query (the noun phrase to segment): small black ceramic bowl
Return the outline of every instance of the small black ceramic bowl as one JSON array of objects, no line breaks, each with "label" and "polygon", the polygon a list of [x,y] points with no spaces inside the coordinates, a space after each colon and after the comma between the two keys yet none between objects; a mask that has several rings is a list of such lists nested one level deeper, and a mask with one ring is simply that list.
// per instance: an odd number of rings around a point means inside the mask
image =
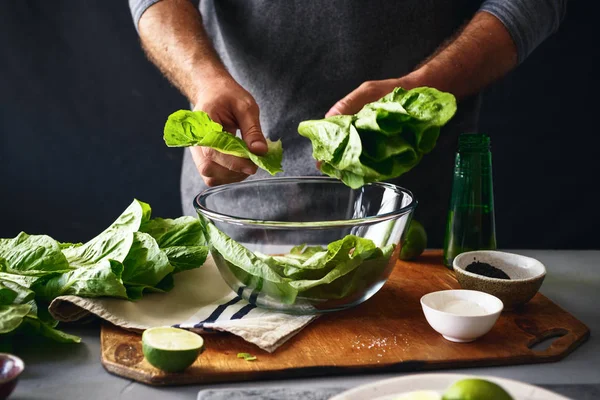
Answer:
[{"label": "small black ceramic bowl", "polygon": [[6,353],[0,353],[0,399],[6,399],[12,392],[16,386],[18,379],[24,368],[24,363],[19,357]]}]

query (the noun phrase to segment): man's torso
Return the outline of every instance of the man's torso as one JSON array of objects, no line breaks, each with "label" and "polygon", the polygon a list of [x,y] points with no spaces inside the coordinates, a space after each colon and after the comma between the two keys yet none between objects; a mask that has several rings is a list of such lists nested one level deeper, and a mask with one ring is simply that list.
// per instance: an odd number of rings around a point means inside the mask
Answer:
[{"label": "man's torso", "polygon": [[[283,174],[296,176],[321,174],[315,167],[310,141],[297,133],[297,126],[301,120],[322,118],[333,104],[365,81],[404,76],[411,71],[467,22],[480,5],[480,1],[462,0],[453,1],[417,0],[396,1],[382,0],[361,1],[343,0],[318,1],[314,0],[201,0],[200,7],[204,24],[220,56],[233,77],[254,96],[261,110],[261,123],[264,134],[273,140],[282,139],[284,149]],[[394,182],[414,191],[419,203],[415,217],[423,222],[430,235],[430,245],[441,246],[450,188],[454,150],[458,133],[477,130],[478,97],[460,102],[458,114],[443,130],[435,150],[424,158],[420,165]],[[186,150],[181,181],[183,207],[186,214],[193,214],[192,199],[205,187]],[[263,170],[249,179],[267,177]]]}]

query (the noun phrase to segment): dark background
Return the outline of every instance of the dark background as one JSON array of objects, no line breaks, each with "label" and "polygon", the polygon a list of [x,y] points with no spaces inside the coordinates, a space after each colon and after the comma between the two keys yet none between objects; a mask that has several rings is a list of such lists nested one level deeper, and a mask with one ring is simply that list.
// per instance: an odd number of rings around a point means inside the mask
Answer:
[{"label": "dark background", "polygon": [[[135,197],[152,205],[155,216],[176,217],[181,214],[179,192],[181,149],[168,149],[162,140],[162,129],[167,116],[174,110],[187,107],[187,102],[144,57],[125,1],[50,1],[0,0],[0,237],[13,237],[20,231],[48,234],[62,241],[85,241],[103,230]],[[598,230],[600,215],[595,188],[598,182],[598,101],[599,85],[592,82],[592,54],[597,45],[592,40],[597,35],[592,14],[581,1],[571,0],[565,20],[558,33],[549,38],[516,70],[486,91],[480,129],[492,136],[498,243],[501,248],[600,248]]]}]

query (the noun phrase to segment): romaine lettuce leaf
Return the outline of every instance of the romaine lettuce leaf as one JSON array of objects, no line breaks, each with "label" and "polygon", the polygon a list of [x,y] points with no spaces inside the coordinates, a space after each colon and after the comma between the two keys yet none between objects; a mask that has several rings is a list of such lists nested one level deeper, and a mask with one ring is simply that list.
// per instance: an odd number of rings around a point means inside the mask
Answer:
[{"label": "romaine lettuce leaf", "polygon": [[20,334],[35,336],[42,336],[60,343],[80,343],[81,339],[76,336],[68,334],[57,329],[46,323],[33,314],[29,314],[24,317],[23,322],[19,327],[18,332]]},{"label": "romaine lettuce leaf", "polygon": [[299,245],[293,247],[290,251],[289,256],[295,256],[301,259],[305,260],[311,257],[315,254],[327,250],[321,246],[307,246],[305,242],[304,244]]},{"label": "romaine lettuce leaf", "polygon": [[326,299],[341,299],[356,293],[363,293],[365,289],[373,284],[384,275],[384,270],[390,267],[390,258],[394,248],[393,244],[382,248],[378,249],[362,262],[358,267],[337,279],[327,284],[319,286],[315,286],[302,292],[303,297],[323,300]]},{"label": "romaine lettuce leaf", "polygon": [[205,246],[172,246],[162,249],[168,258],[169,262],[174,267],[173,273],[177,273],[183,271],[197,268],[199,266],[203,265],[208,255],[208,248]]},{"label": "romaine lettuce leaf", "polygon": [[341,155],[347,144],[349,137],[349,133],[354,117],[345,115],[339,115],[316,121],[305,121],[300,124],[301,130],[300,134],[310,139],[313,146],[313,157],[321,161],[334,163],[339,161]]},{"label": "romaine lettuce leaf", "polygon": [[280,140],[273,142],[266,138],[268,150],[264,156],[258,156],[251,152],[243,140],[231,134],[224,131],[221,125],[211,120],[207,113],[200,111],[178,110],[169,116],[164,128],[164,141],[170,147],[178,147],[201,146],[212,148],[222,153],[249,159],[259,167],[273,175],[283,171],[281,165],[283,152]]},{"label": "romaine lettuce leaf", "polygon": [[[139,299],[143,290],[163,292],[172,289],[172,277],[159,285],[169,274],[199,267],[204,263],[208,252],[203,234],[202,227],[198,220],[192,217],[184,217],[173,219],[151,218],[151,209],[149,205],[138,200],[134,200],[115,222],[99,235],[83,245],[67,248],[63,250],[71,265],[82,267],[93,267],[106,271],[106,263],[98,268],[98,264],[110,259],[113,266],[115,262],[122,263],[122,273],[108,279],[111,283],[110,288],[99,292],[97,296],[108,296],[121,297],[125,294],[132,300]],[[78,279],[78,275],[71,274],[61,278],[56,278],[53,282],[70,282],[74,279]],[[79,295],[91,297],[91,292],[76,288]],[[113,284],[118,280],[122,281],[123,290],[117,290]],[[108,290],[115,294],[106,294]]]},{"label": "romaine lettuce leaf", "polygon": [[109,259],[121,262],[125,260],[134,242],[134,232],[137,232],[142,224],[150,220],[151,210],[148,204],[135,199],[126,210],[107,228],[97,236],[82,245],[64,248],[63,252],[72,267],[85,267],[92,266],[105,259]]},{"label": "romaine lettuce leaf", "polygon": [[155,286],[130,284],[126,285],[127,297],[131,300],[136,300],[140,299],[143,295],[143,293],[165,293],[171,290],[174,286],[174,282],[173,273],[169,273],[158,283]]},{"label": "romaine lettuce leaf", "polygon": [[31,290],[15,282],[8,280],[0,278],[0,305],[23,304],[28,302],[34,299],[35,293]]},{"label": "romaine lettuce leaf", "polygon": [[0,305],[0,335],[9,334],[20,334],[44,336],[58,342],[67,343],[80,343],[80,338],[57,330],[52,326],[44,322],[37,317],[34,310],[30,304],[15,304],[11,305]]},{"label": "romaine lettuce leaf", "polygon": [[140,227],[140,231],[150,234],[157,242],[162,251],[167,255],[170,264],[174,267],[174,273],[196,268],[204,263],[208,254],[208,250],[201,223],[197,218],[187,216],[174,219],[168,219],[156,218],[145,223]]},{"label": "romaine lettuce leaf", "polygon": [[0,305],[8,305],[12,304],[15,299],[17,298],[18,294],[17,292],[6,285],[2,282],[0,280]]},{"label": "romaine lettuce leaf", "polygon": [[409,171],[417,165],[425,154],[429,153],[435,146],[442,127],[452,118],[456,111],[456,100],[452,94],[441,92],[433,88],[421,87],[410,90],[398,88],[376,102],[366,104],[356,115],[340,115],[318,120],[303,121],[299,124],[298,132],[311,140],[313,148],[313,157],[321,163],[321,171],[325,174],[339,179],[352,188],[358,188],[367,183],[395,178]]},{"label": "romaine lettuce leaf", "polygon": [[301,292],[303,292],[316,286],[328,284],[341,277],[349,273],[360,265],[366,259],[370,257],[377,248],[371,240],[362,238],[352,235],[348,235],[342,239],[331,243],[327,247],[327,256],[320,258],[312,257],[305,262],[299,269],[305,272],[308,270],[325,269],[327,273],[318,278],[311,277],[297,273],[296,277],[300,278],[289,284]]},{"label": "romaine lettuce leaf", "polygon": [[140,232],[144,232],[150,234],[156,241],[160,248],[165,248],[175,246],[198,246],[206,244],[201,223],[197,218],[189,216],[185,216],[175,219],[170,219],[154,218],[140,226]]},{"label": "romaine lettuce leaf", "polygon": [[167,255],[158,246],[155,240],[148,234],[140,232],[133,232],[134,239],[132,245],[126,257],[123,262],[124,269],[123,270],[122,279],[125,284],[132,284],[154,286],[160,282],[165,277],[175,269],[169,262]]},{"label": "romaine lettuce leaf", "polygon": [[367,104],[356,114],[356,118],[355,125],[357,129],[379,132],[387,136],[393,136],[402,132],[404,123],[412,118],[401,104],[392,100],[384,98],[379,101]]},{"label": "romaine lettuce leaf", "polygon": [[[0,272],[0,277],[0,281],[6,283],[7,281],[16,283],[25,288],[30,288],[33,284],[39,280],[44,278],[50,275],[58,275],[62,272],[50,272],[42,277],[36,276],[32,276],[15,274],[3,272]],[[2,270],[0,264],[0,271]]]},{"label": "romaine lettuce leaf", "polygon": [[238,279],[248,286],[259,289],[266,293],[276,297],[287,303],[294,303],[298,291],[289,285],[290,279],[281,276],[269,265],[243,246],[230,238],[219,230],[211,223],[206,223],[206,231],[212,251],[211,252],[217,263],[225,261],[230,266],[230,270],[238,277]]},{"label": "romaine lettuce leaf", "polygon": [[125,287],[122,280],[123,268],[123,264],[115,260],[105,259],[91,266],[79,268],[56,276],[51,276],[47,279],[41,279],[32,286],[32,290],[36,293],[36,298],[48,302],[57,297],[63,295],[75,295],[83,297],[96,297],[107,296],[128,299]]},{"label": "romaine lettuce leaf", "polygon": [[134,241],[134,232],[129,232],[116,230],[114,231],[106,231],[80,246],[64,249],[63,252],[71,266],[75,268],[87,268],[92,267],[104,260],[110,259],[119,262],[123,262],[129,253]]},{"label": "romaine lettuce leaf", "polygon": [[22,232],[12,239],[0,239],[0,258],[3,260],[0,264],[0,271],[22,275],[35,276],[40,276],[46,274],[51,271],[68,271],[70,268],[68,261],[62,253],[58,242],[46,235],[30,235]]},{"label": "romaine lettuce leaf", "polygon": [[231,273],[244,285],[287,304],[293,304],[297,297],[319,300],[338,299],[354,293],[374,284],[382,277],[385,268],[389,266],[394,244],[379,249],[373,241],[353,235],[348,235],[342,239],[328,244],[326,249],[320,246],[299,245],[292,248],[289,254],[272,256],[256,252],[252,252],[220,231],[211,223],[205,220],[206,231],[211,247],[211,251],[217,265],[227,265],[224,274]]},{"label": "romaine lettuce leaf", "polygon": [[79,339],[54,329],[57,323],[48,312],[47,305],[55,298],[62,295],[76,295],[86,297],[99,297],[103,296],[134,300],[141,298],[144,292],[165,292],[171,290],[174,284],[173,273],[200,267],[205,261],[208,250],[205,244],[202,226],[197,219],[188,216],[176,219],[151,219],[151,207],[142,201],[134,200],[126,210],[104,231],[84,244],[59,243],[47,236],[20,234],[15,239],[0,239],[0,326],[0,334],[12,332],[36,334],[46,336],[58,341],[73,342]]},{"label": "romaine lettuce leaf", "polygon": [[13,305],[0,305],[0,334],[4,334],[13,331],[19,327],[23,321],[24,317],[31,311],[31,306],[26,304],[15,304]]}]

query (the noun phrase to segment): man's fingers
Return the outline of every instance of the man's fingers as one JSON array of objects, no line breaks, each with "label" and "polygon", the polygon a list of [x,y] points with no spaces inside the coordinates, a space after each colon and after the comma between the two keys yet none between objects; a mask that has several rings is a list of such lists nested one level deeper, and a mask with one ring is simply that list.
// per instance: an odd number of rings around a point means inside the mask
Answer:
[{"label": "man's fingers", "polygon": [[[191,147],[190,149],[194,162],[197,167],[200,174],[204,176],[216,177],[226,171],[250,175],[256,173],[257,167],[253,162],[248,159],[233,156],[221,153],[213,149],[206,147]],[[217,169],[213,168],[212,164],[218,165],[222,168]]]},{"label": "man's fingers", "polygon": [[203,177],[204,182],[207,186],[212,187],[231,183],[240,182],[246,179],[248,175],[236,173],[236,175],[232,175],[224,177]]},{"label": "man's fingers", "polygon": [[355,102],[355,96],[354,91],[342,99],[337,102],[325,115],[326,118],[336,115],[346,115],[353,114],[356,112],[349,111],[354,109],[353,105]]},{"label": "man's fingers", "polygon": [[378,98],[373,99],[374,88],[369,85],[363,84],[339,101],[326,113],[326,118],[335,115],[351,115],[356,113],[367,103],[377,99]]},{"label": "man's fingers", "polygon": [[259,117],[259,110],[258,106],[253,99],[249,100],[241,100],[237,105],[236,110],[236,119],[238,122],[242,137],[248,146],[251,152],[258,155],[264,155],[267,151],[267,144],[261,129]]},{"label": "man's fingers", "polygon": [[207,186],[215,186],[223,184],[242,181],[249,176],[246,174],[229,170],[214,162],[209,160],[204,160],[204,162],[197,166],[198,170]]},{"label": "man's fingers", "polygon": [[258,167],[251,160],[222,153],[211,148],[205,147],[201,147],[201,150],[205,158],[223,167],[228,170],[249,175],[256,173]]},{"label": "man's fingers", "polygon": [[325,117],[329,117],[335,115],[350,115],[355,114],[366,104],[377,100],[393,90],[398,83],[398,79],[388,79],[390,80],[376,81],[368,81],[363,83],[356,89],[340,100],[326,113]]},{"label": "man's fingers", "polygon": [[223,130],[226,132],[231,134],[235,136],[238,128],[233,125],[227,125],[223,124]]},{"label": "man's fingers", "polygon": [[[258,106],[250,94],[240,88],[242,96],[232,96],[228,101],[220,103],[219,112],[211,112],[209,108],[199,108],[204,110],[216,121],[222,124],[225,132],[235,135],[238,127],[242,134],[242,138],[254,154],[261,155],[267,153],[267,145],[260,126]],[[256,173],[257,167],[251,160],[222,153],[209,147],[192,147],[191,151],[196,167],[207,185],[212,186],[244,180],[250,175]]]}]

